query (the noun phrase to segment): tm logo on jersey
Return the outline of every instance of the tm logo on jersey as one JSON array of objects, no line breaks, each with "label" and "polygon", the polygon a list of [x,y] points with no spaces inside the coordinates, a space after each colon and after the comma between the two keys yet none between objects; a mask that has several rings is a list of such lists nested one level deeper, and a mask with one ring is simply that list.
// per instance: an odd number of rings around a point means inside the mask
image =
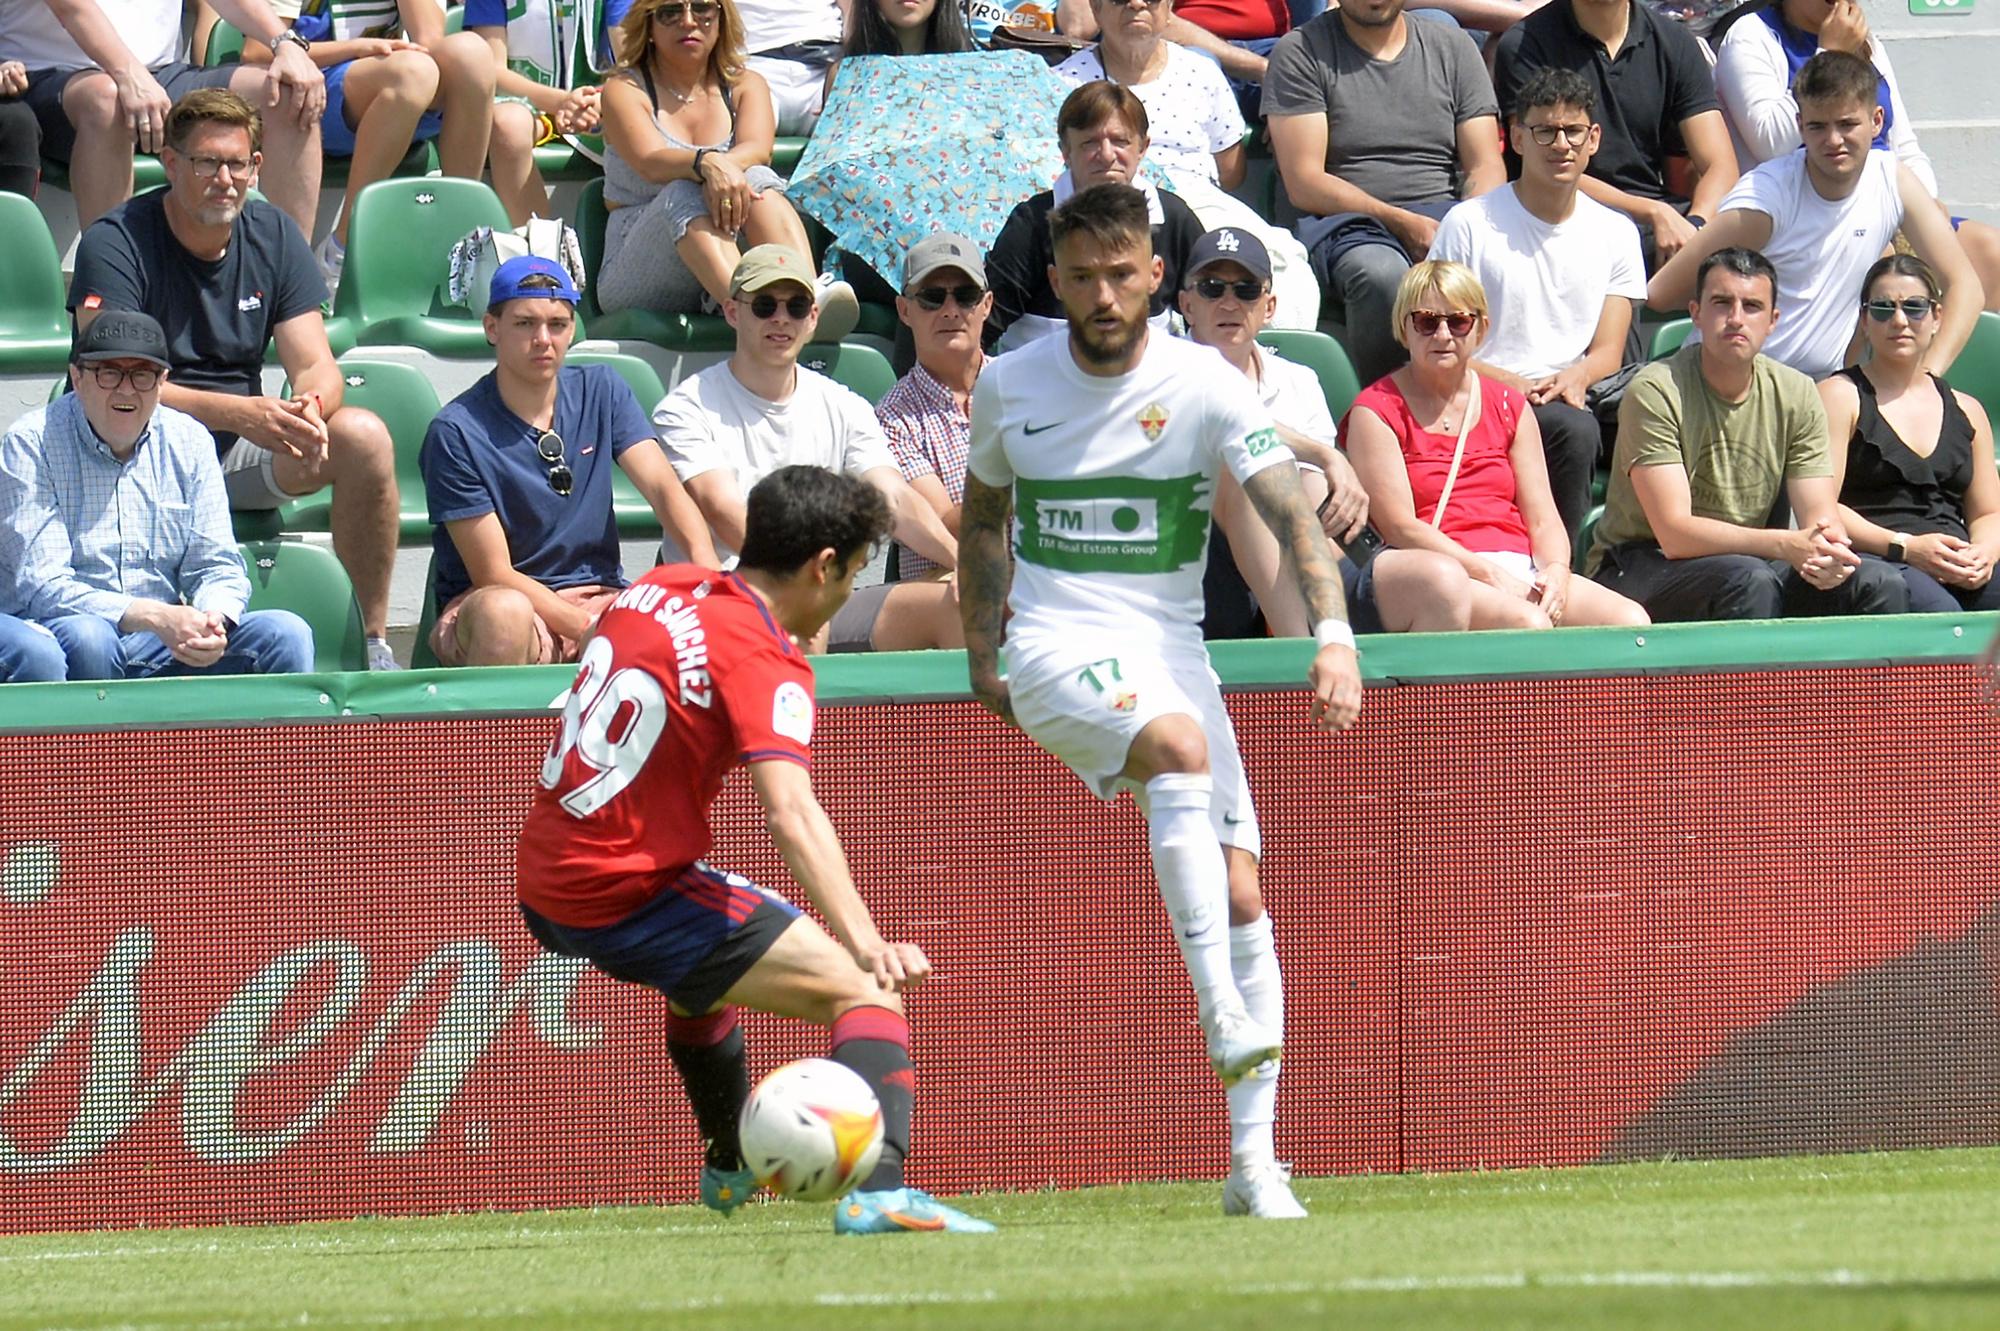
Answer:
[{"label": "tm logo on jersey", "polygon": [[1038,480],[1017,476],[1017,555],[1024,560],[1061,571],[1154,574],[1171,572],[1202,558],[1209,524],[1210,480],[1199,475],[1169,478],[1107,477],[1072,480]]}]

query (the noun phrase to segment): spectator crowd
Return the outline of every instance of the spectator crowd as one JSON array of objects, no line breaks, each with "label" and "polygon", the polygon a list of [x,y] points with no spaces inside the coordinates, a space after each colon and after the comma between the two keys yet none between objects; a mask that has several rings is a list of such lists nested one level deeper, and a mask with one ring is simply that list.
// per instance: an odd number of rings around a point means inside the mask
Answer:
[{"label": "spectator crowd", "polygon": [[[551,210],[538,146],[570,143],[602,161],[602,256],[589,273],[540,252],[501,262],[470,297],[492,368],[430,420],[417,456],[433,538],[427,651],[444,665],[573,662],[596,615],[626,583],[614,484],[636,491],[661,531],[660,558],[727,568],[744,540],[745,497],[762,476],[806,462],[876,486],[895,518],[887,579],[856,594],[809,650],[895,650],[963,645],[955,575],[975,386],[987,362],[1087,319],[1059,282],[1050,214],[1092,190],[1142,199],[1153,236],[1149,336],[1185,338],[1214,350],[1212,391],[1262,403],[1338,551],[1357,630],[1399,632],[1999,608],[2000,482],[1987,412],[1950,375],[2000,291],[2000,231],[1949,211],[1884,49],[1855,0],[1771,0],[1738,6],[1700,35],[1640,0],[1343,0],[1060,0],[463,0],[0,0],[0,191],[33,196],[60,170],[81,225],[66,293],[74,338],[64,391],[0,437],[0,681],[311,670],[312,633],[288,610],[253,610],[231,520],[325,493],[331,546],[352,585],[371,669],[396,669],[387,620],[401,509],[392,427],[349,394],[328,318],[362,193],[423,151],[442,176],[486,180],[511,224]],[[1017,199],[989,249],[939,229],[876,270],[815,260],[814,232],[773,163],[779,137],[810,135],[850,62],[963,55],[991,44],[1041,50],[1068,91],[1047,130],[1064,170]],[[1215,492],[1206,629],[1211,636],[1310,633],[1275,543],[1233,481]],[[713,321],[725,350],[648,403],[616,369],[572,358],[584,309]],[[868,311],[904,373],[874,402],[827,370]],[[151,155],[166,183],[135,194],[135,163]],[[240,58],[196,59],[233,31]],[[338,207],[320,208],[330,171],[343,180]]]}]

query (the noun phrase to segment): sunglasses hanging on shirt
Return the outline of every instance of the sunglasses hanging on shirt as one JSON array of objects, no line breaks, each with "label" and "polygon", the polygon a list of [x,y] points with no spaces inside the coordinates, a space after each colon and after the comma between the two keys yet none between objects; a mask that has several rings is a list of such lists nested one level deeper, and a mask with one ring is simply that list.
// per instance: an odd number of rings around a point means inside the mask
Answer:
[{"label": "sunglasses hanging on shirt", "polygon": [[574,483],[574,474],[565,459],[565,444],[561,437],[552,430],[541,431],[535,442],[537,452],[547,469],[547,476],[551,488],[558,496],[567,498],[571,493]]}]

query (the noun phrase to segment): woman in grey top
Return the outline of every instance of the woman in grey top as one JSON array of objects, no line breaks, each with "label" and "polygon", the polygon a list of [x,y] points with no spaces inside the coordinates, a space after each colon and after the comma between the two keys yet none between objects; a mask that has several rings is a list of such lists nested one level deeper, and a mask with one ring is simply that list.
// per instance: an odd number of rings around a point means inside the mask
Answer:
[{"label": "woman in grey top", "polygon": [[[745,65],[742,26],[732,0],[638,0],[619,25],[613,42],[621,67],[604,86],[605,197],[610,213],[596,298],[605,311],[633,308],[690,314],[703,308],[704,293],[719,307],[743,248],[773,242],[811,253],[802,223],[783,193],[785,181],[769,168],[776,121],[766,81]],[[847,284],[822,282],[820,339],[835,340],[853,326],[857,311]]]}]

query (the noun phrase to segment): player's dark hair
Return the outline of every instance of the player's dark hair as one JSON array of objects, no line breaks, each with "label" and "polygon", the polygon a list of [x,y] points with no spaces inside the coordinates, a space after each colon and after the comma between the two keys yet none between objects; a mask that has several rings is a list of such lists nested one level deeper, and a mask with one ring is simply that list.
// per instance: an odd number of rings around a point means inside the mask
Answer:
[{"label": "player's dark hair", "polygon": [[1877,260],[1866,273],[1861,291],[1864,302],[1872,297],[1873,288],[1878,280],[1890,275],[1914,278],[1922,283],[1930,299],[1937,301],[1942,299],[1943,292],[1935,271],[1921,258],[1911,254],[1894,253]]},{"label": "player's dark hair", "polygon": [[839,568],[844,571],[889,534],[893,520],[886,496],[871,482],[814,466],[794,465],[772,472],[752,488],[747,501],[745,537],[738,565],[782,577],[794,572],[824,549],[833,548]]},{"label": "player's dark hair", "polygon": [[[905,54],[897,31],[882,14],[879,0],[855,0],[852,31],[843,48],[843,56],[877,55],[896,57]],[[962,3],[940,0],[924,27],[922,54],[941,54],[971,52],[974,47],[964,19]]]},{"label": "player's dark hair", "polygon": [[1080,191],[1051,212],[1049,220],[1052,248],[1059,248],[1068,236],[1081,233],[1105,249],[1119,249],[1138,243],[1151,254],[1151,228],[1146,197],[1141,191],[1128,185],[1105,183]]},{"label": "player's dark hair", "polygon": [[1707,278],[1711,271],[1719,268],[1736,276],[1747,278],[1764,278],[1770,286],[1772,310],[1776,310],[1778,302],[1778,282],[1775,267],[1761,252],[1743,246],[1730,246],[1719,250],[1705,258],[1698,267],[1696,293],[1698,301],[1705,290]]},{"label": "player's dark hair", "polygon": [[1832,102],[1843,105],[1860,104],[1872,107],[1877,104],[1879,73],[1869,61],[1847,51],[1823,50],[1807,60],[1796,77],[1793,86],[1794,101],[1802,105],[1807,101]]},{"label": "player's dark hair", "polygon": [[1581,111],[1587,120],[1595,123],[1596,97],[1591,84],[1577,71],[1563,67],[1547,66],[1535,70],[1516,91],[1511,116],[1515,124],[1523,123],[1527,114],[1536,108],[1569,107]]},{"label": "player's dark hair", "polygon": [[170,107],[165,124],[166,143],[178,153],[184,153],[187,141],[199,125],[212,123],[244,129],[249,133],[251,153],[261,152],[262,119],[260,113],[243,98],[226,88],[201,88],[188,93]]},{"label": "player's dark hair", "polygon": [[1057,125],[1058,141],[1066,151],[1070,132],[1093,133],[1113,119],[1118,119],[1141,138],[1149,138],[1149,119],[1144,103],[1126,87],[1101,79],[1082,84],[1066,97],[1059,110]]}]

